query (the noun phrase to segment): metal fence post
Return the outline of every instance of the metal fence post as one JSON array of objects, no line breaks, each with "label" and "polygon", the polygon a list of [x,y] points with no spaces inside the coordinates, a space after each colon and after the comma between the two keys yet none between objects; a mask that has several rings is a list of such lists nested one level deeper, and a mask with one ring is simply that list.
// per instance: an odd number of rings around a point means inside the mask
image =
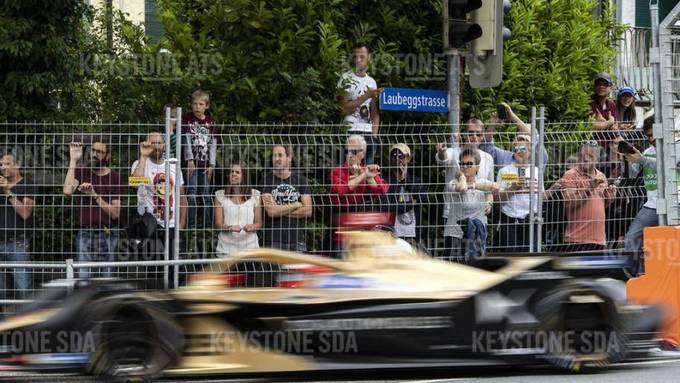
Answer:
[{"label": "metal fence post", "polygon": [[[532,150],[531,150],[529,172],[529,181],[530,179],[529,188],[530,186],[529,195],[529,252],[533,254],[536,250],[534,246],[535,230],[534,224],[536,216],[534,213],[534,201],[533,196],[534,192],[531,186],[531,182],[533,182],[534,178],[535,167],[536,161],[536,150]],[[530,131],[530,136],[533,140],[534,134],[536,131],[536,107],[532,107],[532,117]],[[533,149],[533,141],[529,147]]]},{"label": "metal fence post", "polygon": [[[176,178],[174,195],[178,197],[174,200],[175,206],[175,228],[173,242],[174,240],[174,245],[173,260],[179,260],[180,244],[180,232],[182,229],[180,225],[181,205],[181,185],[177,181],[181,176],[181,161],[182,155],[181,151],[182,134],[181,130],[182,128],[182,108],[177,106],[176,113],[177,118],[176,121],[175,136],[176,134],[175,162]],[[175,289],[179,284],[179,265],[173,268],[173,280]],[[186,216],[185,221],[188,226],[188,218]],[[185,184],[189,180],[184,180]]]},{"label": "metal fence post", "polygon": [[[664,20],[660,24],[658,17],[658,4],[653,4],[649,6],[652,13],[653,47],[649,57],[654,59],[655,79],[655,114],[661,111],[654,123],[654,136],[657,141],[657,182],[659,193],[657,204],[660,225],[675,225],[680,224],[678,206],[678,168],[675,138],[675,101],[678,95],[678,70],[673,65],[673,61],[678,59],[680,45],[678,43],[678,29],[676,23],[680,17],[680,4],[676,5]],[[656,95],[660,96],[657,102]]]},{"label": "metal fence post", "polygon": [[[166,116],[165,125],[165,143],[166,159],[164,163],[165,167],[165,195],[163,196],[164,200],[164,229],[165,233],[164,240],[164,261],[168,261],[170,259],[169,254],[170,250],[169,246],[170,236],[169,220],[168,219],[170,213],[169,198],[171,187],[170,180],[171,176],[171,165],[168,157],[170,153],[170,128],[171,108],[167,107],[165,111]],[[167,264],[163,266],[163,274],[164,286],[167,290],[169,283],[169,267]]]},{"label": "metal fence post", "polygon": [[539,130],[537,148],[540,152],[540,155],[537,155],[538,182],[537,201],[537,232],[537,239],[536,243],[537,247],[537,252],[542,252],[542,238],[543,216],[543,208],[544,178],[543,150],[544,146],[545,126],[545,107],[541,106],[539,117]]},{"label": "metal fence post", "polygon": [[75,278],[74,275],[73,259],[70,258],[66,260],[66,279],[68,280],[72,280]]}]

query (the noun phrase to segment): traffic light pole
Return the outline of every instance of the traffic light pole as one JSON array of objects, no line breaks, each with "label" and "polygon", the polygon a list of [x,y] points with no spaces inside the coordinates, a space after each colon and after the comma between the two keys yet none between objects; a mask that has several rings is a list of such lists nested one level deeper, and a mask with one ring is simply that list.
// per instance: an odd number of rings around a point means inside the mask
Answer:
[{"label": "traffic light pole", "polygon": [[455,145],[455,138],[459,130],[460,112],[460,56],[458,50],[452,50],[448,55],[448,76],[449,98],[449,107],[448,122],[451,128],[451,146]]}]

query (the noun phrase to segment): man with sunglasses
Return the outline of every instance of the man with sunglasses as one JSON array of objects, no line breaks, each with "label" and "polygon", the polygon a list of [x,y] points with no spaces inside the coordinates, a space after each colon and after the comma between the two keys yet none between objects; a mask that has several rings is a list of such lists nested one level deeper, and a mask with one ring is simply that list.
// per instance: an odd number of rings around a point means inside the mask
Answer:
[{"label": "man with sunglasses", "polygon": [[427,191],[425,186],[421,182],[420,178],[416,177],[409,171],[408,167],[412,157],[410,148],[405,143],[399,143],[392,146],[390,150],[390,172],[387,180],[389,187],[383,206],[387,206],[388,211],[396,213],[395,221],[393,226],[395,235],[402,239],[419,241],[422,237],[422,222],[418,222],[421,218],[421,205],[427,201]]},{"label": "man with sunglasses", "polygon": [[[442,166],[446,166],[445,187],[443,217],[446,219],[449,215],[449,210],[451,203],[451,181],[453,181],[460,170],[459,161],[459,157],[462,151],[466,149],[478,149],[484,138],[484,124],[479,119],[470,119],[467,123],[461,126],[461,131],[459,135],[460,146],[456,145],[449,149],[445,143],[441,143],[437,145],[437,153],[435,157],[437,163]],[[478,171],[476,175],[477,180],[493,183],[494,179],[494,161],[491,155],[483,151],[479,150],[480,161]],[[493,195],[487,195],[487,204],[486,213],[490,215],[492,208]]]},{"label": "man with sunglasses", "polygon": [[350,135],[347,140],[345,146],[346,160],[344,164],[333,169],[330,176],[331,182],[331,201],[334,206],[347,207],[354,209],[361,207],[371,200],[371,197],[384,195],[388,189],[388,185],[380,176],[380,166],[375,164],[369,165],[364,165],[363,161],[366,153],[366,142],[362,135]]},{"label": "man with sunglasses", "polygon": [[562,191],[568,222],[564,233],[565,250],[575,252],[604,250],[606,244],[605,225],[606,214],[605,209],[613,200],[615,193],[615,185],[608,186],[607,177],[597,169],[601,149],[597,141],[591,140],[582,142],[579,153],[579,165],[567,171],[557,183],[556,188]]},{"label": "man with sunglasses", "polygon": [[533,173],[530,165],[531,147],[531,138],[527,135],[518,135],[513,142],[514,162],[510,165],[505,166],[498,171],[497,181],[500,190],[497,194],[497,198],[501,202],[500,223],[498,232],[500,251],[505,252],[529,252],[529,241],[530,227],[529,216],[532,209],[536,214],[538,210],[537,196],[539,180],[538,167],[533,166]]},{"label": "man with sunglasses", "polygon": [[[87,167],[79,167],[78,162],[83,158],[83,143],[73,142],[69,146],[70,161],[63,187],[63,193],[68,196],[78,192],[78,222],[79,228],[76,239],[76,250],[79,262],[105,261],[110,262],[114,261],[118,242],[118,219],[120,215],[121,203],[121,196],[124,195],[119,174],[108,167],[111,156],[108,150],[109,146],[101,142],[94,142],[90,149],[90,161]],[[79,269],[79,278],[89,278],[91,274],[90,269]],[[110,269],[106,269],[105,276],[110,276]]]}]

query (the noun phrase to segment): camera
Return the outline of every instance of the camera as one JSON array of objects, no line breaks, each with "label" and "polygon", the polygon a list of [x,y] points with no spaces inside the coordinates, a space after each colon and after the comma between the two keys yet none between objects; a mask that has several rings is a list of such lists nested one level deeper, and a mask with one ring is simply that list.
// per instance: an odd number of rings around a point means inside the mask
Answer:
[{"label": "camera", "polygon": [[629,143],[625,141],[620,141],[617,147],[617,151],[624,154],[634,154],[635,152],[635,148]]}]

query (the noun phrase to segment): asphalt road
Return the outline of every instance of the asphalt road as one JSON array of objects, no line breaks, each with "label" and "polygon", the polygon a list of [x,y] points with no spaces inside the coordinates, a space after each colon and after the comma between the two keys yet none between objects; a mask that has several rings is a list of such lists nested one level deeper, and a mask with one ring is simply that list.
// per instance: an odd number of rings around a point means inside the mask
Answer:
[{"label": "asphalt road", "polygon": [[[638,383],[642,381],[657,382],[667,382],[678,381],[680,374],[680,359],[660,360],[614,365],[604,370],[585,374],[571,374],[548,368],[514,368],[510,367],[479,369],[454,369],[427,371],[398,371],[386,373],[341,373],[307,376],[286,376],[262,379],[198,379],[176,380],[166,379],[161,382],[224,383],[276,383],[287,382],[310,383],[394,383],[399,382],[422,383],[468,382],[503,383],[509,382],[518,383],[542,382],[561,383],[582,382],[615,383]],[[56,383],[67,382],[98,382],[90,378],[63,374],[43,374],[11,373],[1,372],[0,382],[52,382]]]}]

